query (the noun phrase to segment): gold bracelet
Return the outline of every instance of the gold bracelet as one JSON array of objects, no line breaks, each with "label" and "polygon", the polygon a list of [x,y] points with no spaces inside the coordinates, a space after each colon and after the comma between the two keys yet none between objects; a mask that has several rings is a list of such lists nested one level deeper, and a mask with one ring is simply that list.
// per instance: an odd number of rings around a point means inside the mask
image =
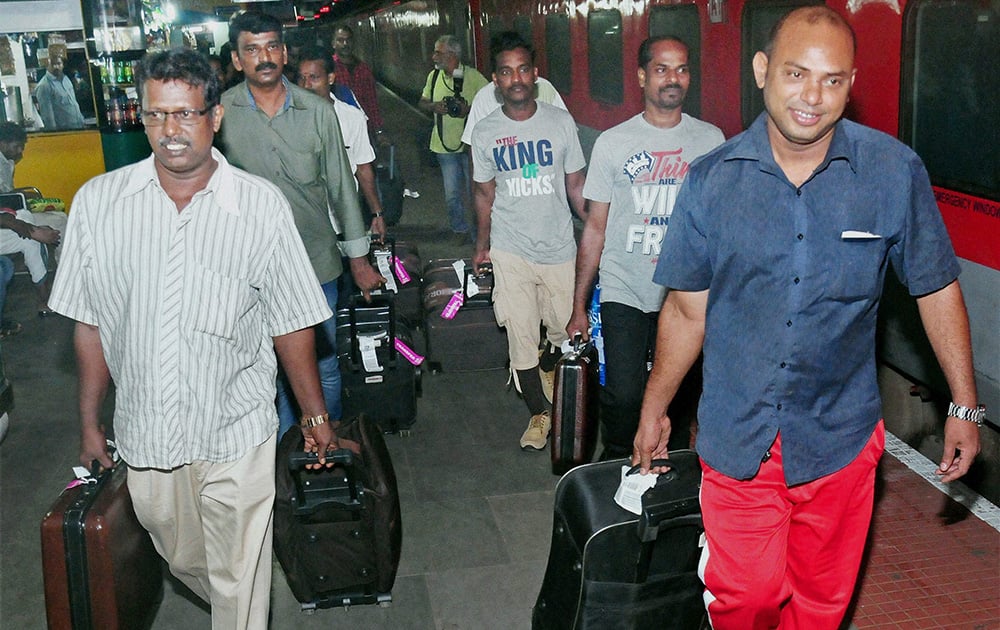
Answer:
[{"label": "gold bracelet", "polygon": [[330,419],[328,413],[320,414],[322,415],[309,417],[303,416],[300,421],[300,426],[307,428],[312,428],[325,423]]}]

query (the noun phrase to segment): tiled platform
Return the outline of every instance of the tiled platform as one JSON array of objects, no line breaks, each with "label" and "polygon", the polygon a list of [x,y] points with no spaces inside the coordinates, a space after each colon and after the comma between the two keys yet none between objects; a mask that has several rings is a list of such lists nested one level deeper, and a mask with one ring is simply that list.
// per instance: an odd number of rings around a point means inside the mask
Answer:
[{"label": "tiled platform", "polygon": [[857,629],[900,630],[945,629],[954,630],[996,630],[1000,625],[1000,510],[958,484],[946,486],[924,476],[933,477],[934,464],[889,434],[886,454],[880,464],[875,511],[866,566],[863,571],[853,622]]}]

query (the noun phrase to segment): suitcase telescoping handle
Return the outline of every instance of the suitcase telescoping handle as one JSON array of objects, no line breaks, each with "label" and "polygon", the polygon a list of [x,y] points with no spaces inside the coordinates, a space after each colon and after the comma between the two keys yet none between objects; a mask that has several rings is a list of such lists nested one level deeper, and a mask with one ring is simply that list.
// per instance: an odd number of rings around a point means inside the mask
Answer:
[{"label": "suitcase telescoping handle", "polygon": [[[701,526],[700,504],[697,495],[682,499],[659,504],[653,501],[647,501],[646,497],[654,493],[657,487],[664,485],[678,478],[677,466],[670,459],[656,459],[651,462],[650,467],[669,467],[668,471],[659,475],[657,479],[657,485],[647,490],[643,497],[643,506],[638,525],[638,535],[643,542],[655,541],[658,536],[661,525],[668,524],[669,528],[684,526]],[[626,475],[636,474],[640,469],[640,465],[635,465],[630,468]]]},{"label": "suitcase telescoping handle", "polygon": [[[493,265],[490,263],[483,263],[477,270],[474,266],[465,268],[463,280],[462,293],[463,301],[470,301],[478,298],[475,296],[470,297],[468,291],[470,280],[477,278],[488,278],[489,282],[490,290],[488,294],[488,300],[492,303],[495,284],[495,277],[493,274]],[[478,299],[485,301],[481,298]]]},{"label": "suitcase telescoping handle", "polygon": [[[334,505],[351,510],[360,510],[362,506],[360,498],[362,491],[359,485],[354,464],[355,460],[353,452],[345,448],[327,451],[326,458],[327,463],[341,464],[346,478],[346,487],[332,489],[324,488],[322,484],[313,484],[302,479],[311,472],[304,469],[306,465],[318,463],[318,455],[314,453],[307,453],[296,448],[289,456],[288,465],[293,481],[295,492],[293,499],[293,513],[297,516],[307,516],[328,505]],[[324,468],[312,472],[322,474],[331,472]]]},{"label": "suitcase telescoping handle", "polygon": [[[305,452],[301,450],[296,450],[289,455],[288,465],[290,470],[295,471],[305,468],[305,466],[318,463],[318,454],[313,452]],[[354,457],[353,453],[350,449],[344,448],[333,450],[328,450],[326,454],[326,461],[347,466],[353,465]]]},{"label": "suitcase telescoping handle", "polygon": [[[368,305],[373,306],[383,305],[387,307],[388,319],[388,366],[394,368],[398,352],[396,348],[396,328],[395,305],[393,296],[385,294],[376,295],[370,295],[371,301]],[[348,306],[349,316],[351,352],[350,350],[351,369],[356,371],[361,369],[362,364],[357,319],[358,300],[364,301],[358,296],[352,295]]]}]

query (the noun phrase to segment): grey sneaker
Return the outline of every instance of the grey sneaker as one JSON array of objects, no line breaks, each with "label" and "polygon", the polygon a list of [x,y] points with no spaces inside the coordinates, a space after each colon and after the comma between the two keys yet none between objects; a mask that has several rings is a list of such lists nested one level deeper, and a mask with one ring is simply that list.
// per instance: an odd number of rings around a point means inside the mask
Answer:
[{"label": "grey sneaker", "polygon": [[545,449],[551,425],[550,415],[548,411],[544,411],[531,417],[527,427],[520,440],[520,445],[523,450],[531,449],[540,451]]},{"label": "grey sneaker", "polygon": [[544,371],[539,367],[539,373],[541,381],[543,392],[547,401],[551,404],[553,400],[554,382],[554,377],[555,373],[554,370],[549,372]]}]

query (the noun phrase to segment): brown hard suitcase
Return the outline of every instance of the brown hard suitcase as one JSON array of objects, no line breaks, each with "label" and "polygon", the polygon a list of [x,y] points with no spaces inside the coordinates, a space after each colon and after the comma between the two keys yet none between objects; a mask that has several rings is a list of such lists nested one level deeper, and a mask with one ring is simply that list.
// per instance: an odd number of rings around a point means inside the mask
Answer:
[{"label": "brown hard suitcase", "polygon": [[97,475],[95,483],[84,484],[64,490],[43,519],[41,525],[44,587],[49,630],[122,630],[148,628],[152,622],[163,593],[161,560],[154,548],[149,535],[137,520],[126,485],[127,466],[120,464],[115,468]]},{"label": "brown hard suitcase", "polygon": [[[472,274],[472,260],[465,259],[466,271],[464,280],[459,278],[452,264],[458,259],[437,259],[428,262],[424,269],[423,286],[424,327],[429,366],[434,371],[459,372],[502,369],[508,364],[508,349],[506,331],[497,324],[492,305],[493,273]],[[467,298],[451,319],[442,318],[442,314],[455,294],[462,293],[472,281],[480,289],[476,296]]]},{"label": "brown hard suitcase", "polygon": [[555,368],[553,396],[551,439],[551,460],[553,474],[562,475],[572,468],[590,462],[594,454],[598,431],[599,397],[599,362],[597,349],[592,342],[582,343],[582,339],[578,334],[574,339],[574,348],[560,357]]}]

